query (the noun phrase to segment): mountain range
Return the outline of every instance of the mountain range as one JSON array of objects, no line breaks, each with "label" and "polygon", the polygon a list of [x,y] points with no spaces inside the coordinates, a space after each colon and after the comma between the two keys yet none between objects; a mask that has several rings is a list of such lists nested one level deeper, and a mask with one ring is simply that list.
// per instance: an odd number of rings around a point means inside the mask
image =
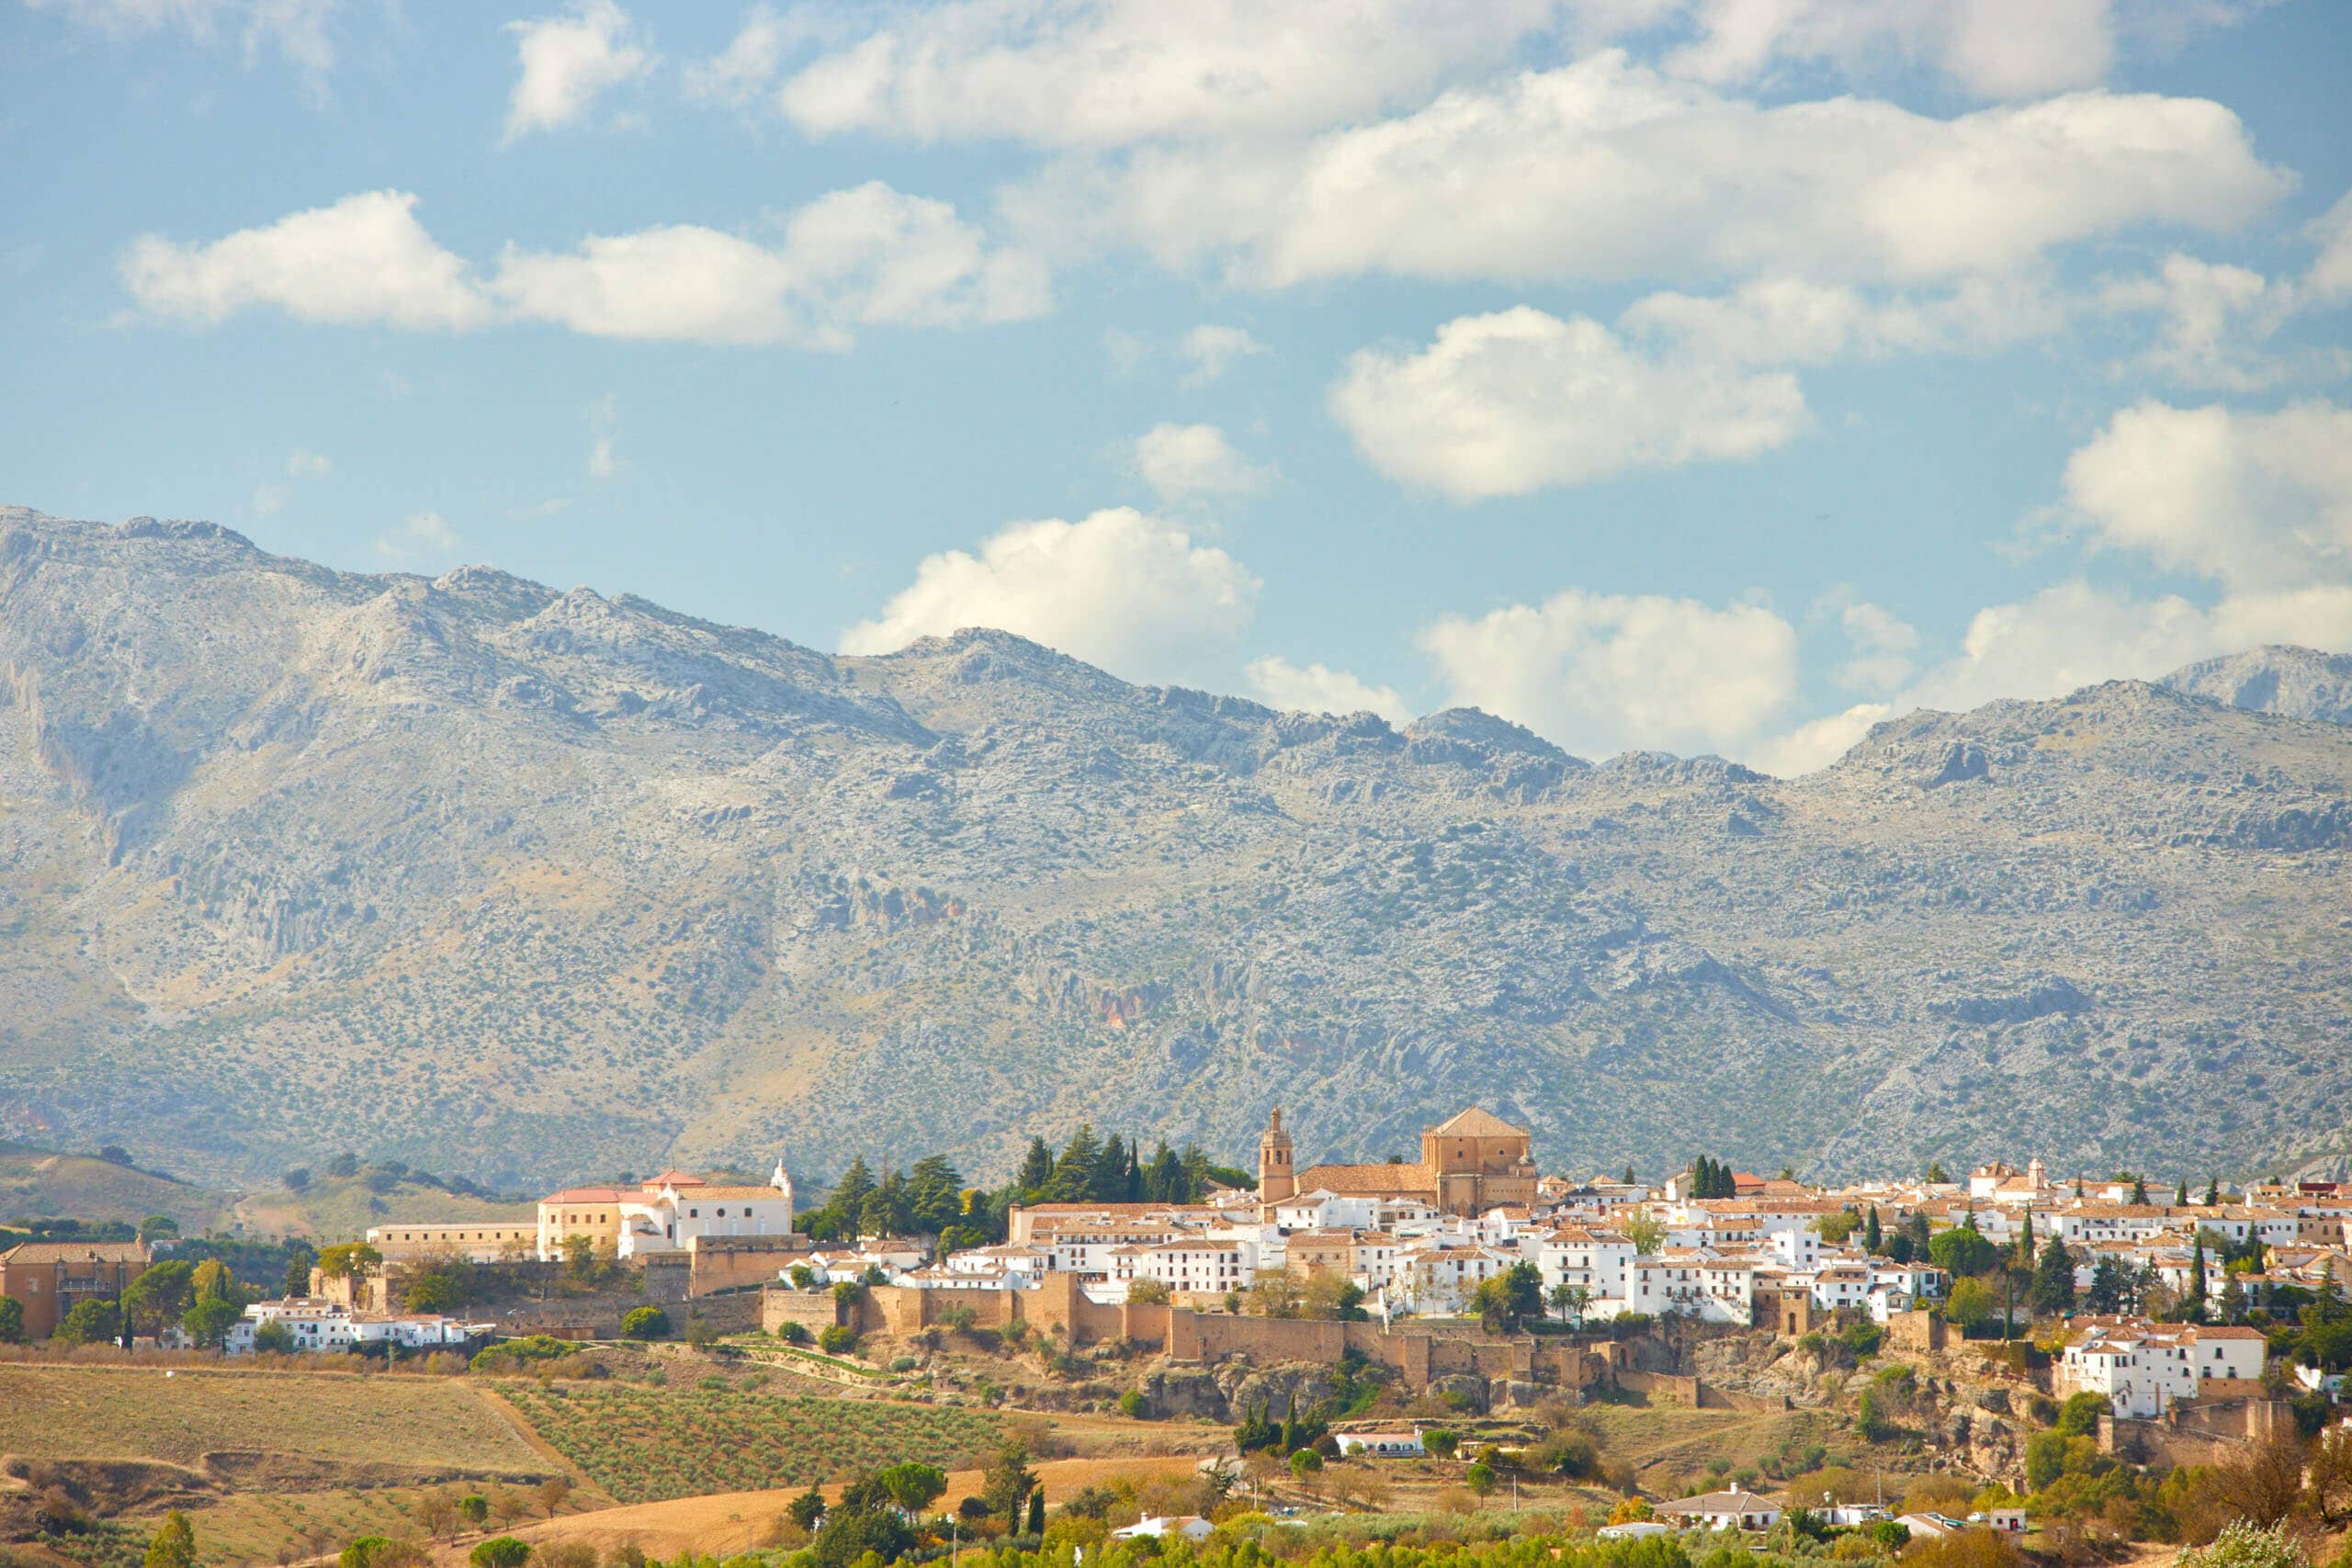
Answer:
[{"label": "mountain range", "polygon": [[1284,1105],[1305,1159],[1410,1154],[1421,1125],[1472,1102],[1533,1127],[1544,1169],[1660,1169],[1703,1150],[1748,1168],[1838,1176],[2039,1154],[2056,1167],[2243,1177],[2352,1148],[2352,659],[2276,647],[2066,696],[1891,719],[1823,771],[1781,781],[1718,759],[1631,753],[1594,764],[1476,709],[1437,712],[1399,731],[1375,716],[1297,714],[1183,688],[1136,686],[1004,632],[971,629],[876,658],[831,657],[766,634],[470,566],[437,578],[352,574],[268,554],[219,525],[140,518],[114,526],[0,510],[0,1134],[53,1145],[124,1145],[141,1164],[250,1184],[345,1148],[508,1189],[672,1164],[786,1162],[810,1175],[945,1150],[974,1178],[1001,1177],[1034,1133],[1059,1142],[1080,1123],[1246,1159],[1270,1107]]}]

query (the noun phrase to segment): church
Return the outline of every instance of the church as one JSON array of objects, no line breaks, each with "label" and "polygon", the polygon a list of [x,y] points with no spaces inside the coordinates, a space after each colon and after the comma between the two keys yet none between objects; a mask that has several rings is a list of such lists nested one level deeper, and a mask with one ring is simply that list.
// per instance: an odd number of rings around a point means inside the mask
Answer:
[{"label": "church", "polygon": [[1362,1164],[1328,1163],[1295,1168],[1294,1143],[1277,1107],[1261,1140],[1259,1168],[1261,1207],[1322,1190],[1342,1197],[1416,1198],[1443,1212],[1470,1216],[1504,1204],[1532,1205],[1536,1199],[1537,1173],[1532,1154],[1532,1134],[1475,1106],[1422,1133],[1420,1162]]}]

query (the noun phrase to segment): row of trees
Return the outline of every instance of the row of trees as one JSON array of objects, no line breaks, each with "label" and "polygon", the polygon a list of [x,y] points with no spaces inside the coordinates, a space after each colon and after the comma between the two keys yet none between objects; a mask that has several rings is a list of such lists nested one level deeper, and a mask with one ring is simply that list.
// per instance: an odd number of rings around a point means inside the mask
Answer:
[{"label": "row of trees", "polygon": [[1702,1154],[1692,1163],[1693,1189],[1690,1196],[1696,1200],[1729,1199],[1736,1197],[1736,1176],[1731,1167]]},{"label": "row of trees", "polygon": [[1137,1143],[1114,1134],[1105,1141],[1082,1123],[1057,1156],[1041,1138],[1034,1138],[1012,1180],[996,1190],[971,1189],[945,1156],[930,1155],[903,1172],[888,1172],[877,1179],[862,1156],[853,1160],[820,1207],[798,1217],[799,1228],[819,1240],[848,1240],[861,1235],[923,1235],[938,1236],[947,1251],[1003,1240],[1010,1207],[1047,1202],[1198,1202],[1212,1181],[1238,1186],[1255,1185],[1246,1172],[1213,1164],[1196,1144],[1179,1152],[1161,1140],[1147,1158]]}]

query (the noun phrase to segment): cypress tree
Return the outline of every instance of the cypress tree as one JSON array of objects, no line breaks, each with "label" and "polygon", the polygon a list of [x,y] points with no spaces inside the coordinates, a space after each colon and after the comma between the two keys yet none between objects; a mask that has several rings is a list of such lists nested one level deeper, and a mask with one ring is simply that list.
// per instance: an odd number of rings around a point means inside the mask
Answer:
[{"label": "cypress tree", "polygon": [[2201,1228],[2198,1234],[2193,1249],[2190,1276],[2186,1300],[2188,1315],[2191,1321],[2203,1321],[2206,1300],[2206,1256]]},{"label": "cypress tree", "polygon": [[1046,1527],[1046,1506],[1042,1485],[1031,1491],[1028,1506],[1027,1533],[1042,1537]]},{"label": "cypress tree", "polygon": [[1880,1215],[1876,1206],[1871,1204],[1866,1216],[1864,1235],[1866,1251],[1873,1256],[1883,1251],[1883,1235]]},{"label": "cypress tree", "polygon": [[2209,1184],[2204,1200],[2205,1206],[2210,1207],[2218,1206],[2220,1201],[2218,1177],[2209,1178]]},{"label": "cypress tree", "polygon": [[2148,1203],[2147,1190],[2143,1176],[2135,1175],[2132,1181],[2130,1201],[2134,1205],[2144,1206]]},{"label": "cypress tree", "polygon": [[2188,1193],[2185,1178],[2178,1181],[2173,1204],[2177,1207],[2186,1207],[2188,1203]]}]

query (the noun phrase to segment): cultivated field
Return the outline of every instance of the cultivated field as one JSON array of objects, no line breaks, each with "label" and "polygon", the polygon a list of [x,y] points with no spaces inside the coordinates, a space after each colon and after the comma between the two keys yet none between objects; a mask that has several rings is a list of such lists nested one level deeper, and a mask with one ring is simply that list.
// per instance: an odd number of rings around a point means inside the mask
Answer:
[{"label": "cultivated field", "polygon": [[651,1391],[622,1386],[506,1382],[499,1390],[537,1433],[604,1490],[624,1503],[642,1503],[713,1492],[808,1485],[854,1471],[913,1460],[954,1469],[984,1459],[1004,1433],[1000,1417],[978,1411],[885,1402],[799,1397],[731,1387]]},{"label": "cultivated field", "polygon": [[424,1472],[471,1475],[546,1474],[558,1468],[531,1447],[511,1419],[479,1390],[459,1380],[417,1376],[204,1370],[0,1363],[0,1451],[36,1460],[156,1459],[218,1474],[275,1461],[396,1475]]}]

